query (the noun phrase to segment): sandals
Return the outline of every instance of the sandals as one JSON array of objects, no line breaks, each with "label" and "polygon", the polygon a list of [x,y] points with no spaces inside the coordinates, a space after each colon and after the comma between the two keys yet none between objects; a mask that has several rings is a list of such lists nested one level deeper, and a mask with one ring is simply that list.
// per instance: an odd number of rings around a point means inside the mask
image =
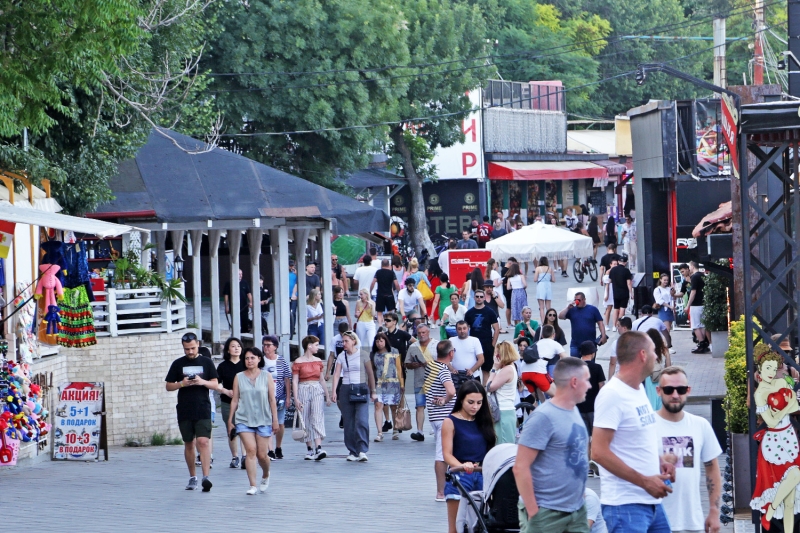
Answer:
[{"label": "sandals", "polygon": [[378,434],[374,440],[374,442],[382,442],[383,440],[383,435],[382,433],[378,433]]},{"label": "sandals", "polygon": [[392,436],[392,440],[399,440],[399,431],[395,431]]}]

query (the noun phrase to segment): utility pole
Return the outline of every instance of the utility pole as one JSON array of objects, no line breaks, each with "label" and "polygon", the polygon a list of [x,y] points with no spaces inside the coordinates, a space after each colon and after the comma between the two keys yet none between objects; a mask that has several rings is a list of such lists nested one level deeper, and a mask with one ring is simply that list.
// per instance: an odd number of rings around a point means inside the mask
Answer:
[{"label": "utility pole", "polygon": [[714,62],[714,70],[713,81],[714,85],[721,87],[727,87],[726,62],[726,18],[714,18],[713,23]]},{"label": "utility pole", "polygon": [[[787,2],[788,28],[788,48],[795,58],[800,58],[800,1],[796,0],[790,0]],[[788,77],[788,87],[790,96],[800,97],[800,66],[793,60],[787,58],[786,61]]]},{"label": "utility pole", "polygon": [[754,51],[753,82],[754,85],[763,85],[764,59],[763,53],[762,38],[764,26],[764,5],[763,0],[755,0],[755,32]]}]

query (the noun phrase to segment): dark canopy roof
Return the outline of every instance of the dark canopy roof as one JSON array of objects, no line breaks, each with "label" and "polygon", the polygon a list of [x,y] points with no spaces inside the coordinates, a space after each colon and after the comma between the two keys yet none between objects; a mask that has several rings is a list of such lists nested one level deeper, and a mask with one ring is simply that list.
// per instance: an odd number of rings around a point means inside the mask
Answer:
[{"label": "dark canopy roof", "polygon": [[335,220],[333,231],[341,235],[386,230],[390,224],[387,215],[378,209],[310,182],[217,147],[206,153],[193,154],[186,151],[200,151],[207,147],[205,143],[172,131],[165,132],[186,150],[178,147],[169,139],[153,131],[134,159],[119,164],[119,174],[109,181],[116,199],[97,208],[96,215],[112,215],[116,217],[155,216],[159,222],[177,223],[210,220],[247,219],[266,217],[301,218],[327,218]]},{"label": "dark canopy roof", "polygon": [[390,171],[383,169],[370,168],[353,172],[344,182],[356,190],[373,187],[381,187],[397,185],[403,185],[407,182],[404,178]]}]

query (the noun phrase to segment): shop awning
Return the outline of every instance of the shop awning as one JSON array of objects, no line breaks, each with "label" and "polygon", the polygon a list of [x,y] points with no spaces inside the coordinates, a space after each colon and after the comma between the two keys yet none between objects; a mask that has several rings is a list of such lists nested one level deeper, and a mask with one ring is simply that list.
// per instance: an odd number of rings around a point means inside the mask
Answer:
[{"label": "shop awning", "polygon": [[610,160],[599,160],[597,161],[593,161],[592,163],[606,168],[609,176],[618,176],[626,174],[627,169],[626,165]]},{"label": "shop awning", "polygon": [[103,237],[116,236],[138,229],[131,226],[112,223],[104,221],[66,215],[29,208],[0,203],[0,220],[17,223],[33,225],[67,231],[71,231]]},{"label": "shop awning", "polygon": [[495,180],[562,180],[608,178],[609,173],[607,168],[593,162],[579,161],[537,161],[535,162],[490,162],[489,167],[489,178]]}]

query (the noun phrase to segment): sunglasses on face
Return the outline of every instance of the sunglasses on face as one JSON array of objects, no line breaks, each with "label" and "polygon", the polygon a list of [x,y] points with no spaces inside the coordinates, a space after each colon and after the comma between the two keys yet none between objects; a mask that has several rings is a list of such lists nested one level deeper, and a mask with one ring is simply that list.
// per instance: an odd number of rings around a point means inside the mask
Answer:
[{"label": "sunglasses on face", "polygon": [[687,394],[689,387],[687,386],[679,386],[675,387],[671,386],[665,386],[660,388],[666,395],[671,396],[676,390],[679,395],[683,395]]},{"label": "sunglasses on face", "polygon": [[553,313],[545,315],[549,318],[557,317],[556,316],[556,314],[552,314]]}]

